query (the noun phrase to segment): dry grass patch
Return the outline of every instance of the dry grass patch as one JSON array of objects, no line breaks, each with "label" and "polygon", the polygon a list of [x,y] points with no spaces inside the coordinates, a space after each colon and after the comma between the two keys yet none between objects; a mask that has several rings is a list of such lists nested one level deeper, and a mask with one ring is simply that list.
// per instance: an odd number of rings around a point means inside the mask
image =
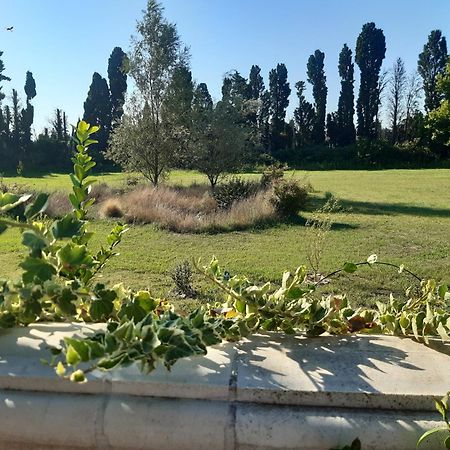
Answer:
[{"label": "dry grass patch", "polygon": [[189,187],[174,187],[161,186],[156,188],[150,187],[140,188],[117,197],[104,201],[100,206],[100,214],[104,217],[114,217],[112,213],[116,211],[121,211],[128,222],[144,224],[155,224],[162,228],[177,232],[214,232],[240,230],[257,226],[272,221],[276,219],[276,212],[270,200],[270,194],[269,190],[260,191],[248,198],[234,203],[227,209],[220,209],[206,185],[193,185]]}]

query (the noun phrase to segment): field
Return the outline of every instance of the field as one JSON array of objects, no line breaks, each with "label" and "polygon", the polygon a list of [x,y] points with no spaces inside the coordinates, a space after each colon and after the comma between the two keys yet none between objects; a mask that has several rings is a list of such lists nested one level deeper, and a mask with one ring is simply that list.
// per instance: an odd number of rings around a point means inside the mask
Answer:
[{"label": "field", "polygon": [[[340,267],[347,261],[364,261],[371,253],[377,253],[380,260],[403,264],[418,275],[449,281],[450,206],[449,202],[450,182],[450,170],[436,170],[336,171],[311,172],[307,175],[314,189],[313,200],[307,212],[296,223],[286,223],[270,228],[210,235],[177,234],[159,230],[151,225],[131,227],[120,247],[121,256],[112,261],[104,273],[104,278],[113,282],[122,281],[127,285],[137,288],[150,287],[157,295],[166,295],[172,286],[168,272],[176,263],[185,259],[200,258],[206,263],[214,254],[231,273],[242,273],[255,280],[278,280],[283,270],[291,270],[307,262],[307,243],[311,235],[302,223],[319,206],[328,192],[339,198],[345,211],[334,214],[334,225],[326,240],[321,270],[325,273]],[[376,267],[372,269],[366,268],[356,274],[340,276],[322,290],[346,294],[357,303],[369,303],[392,292],[399,296],[412,279],[393,271]],[[17,263],[22,250],[17,231],[8,231],[0,237],[0,277],[18,275]],[[47,191],[69,189],[68,176],[58,174],[32,178],[5,178],[3,182],[25,185],[33,189]],[[172,174],[168,183],[186,183],[204,180],[199,174],[177,171]],[[96,221],[90,228],[97,232],[94,244],[98,246],[112,224],[107,221]],[[124,183],[126,176],[121,174],[106,174],[96,179],[118,186]],[[305,176],[304,172],[297,172],[292,176]],[[248,178],[258,174],[246,174]]]}]

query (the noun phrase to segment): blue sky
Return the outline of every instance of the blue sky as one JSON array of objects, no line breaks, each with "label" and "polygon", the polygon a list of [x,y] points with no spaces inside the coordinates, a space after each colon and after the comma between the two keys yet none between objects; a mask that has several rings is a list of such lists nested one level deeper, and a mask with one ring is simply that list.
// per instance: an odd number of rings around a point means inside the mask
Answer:
[{"label": "blue sky", "polygon": [[[199,82],[206,82],[213,96],[219,98],[223,75],[234,68],[246,77],[252,64],[260,65],[267,85],[268,71],[280,62],[286,63],[292,90],[296,81],[306,78],[306,64],[308,57],[317,48],[325,52],[325,68],[328,81],[328,111],[336,109],[339,92],[339,80],[337,70],[338,53],[345,42],[353,49],[362,25],[371,20],[385,31],[387,50],[384,67],[389,68],[399,55],[404,59],[408,73],[416,68],[417,57],[422,49],[430,30],[438,28],[450,39],[450,0],[315,0],[163,0],[167,18],[176,23],[183,40],[191,48],[193,77]],[[0,49],[4,51],[3,59],[12,82],[4,84],[3,91],[9,95],[14,86],[22,97],[26,71],[31,69],[36,80],[38,93],[35,99],[35,129],[38,133],[46,125],[56,107],[64,108],[73,123],[82,113],[85,98],[94,70],[106,76],[107,60],[114,46],[121,46],[126,52],[137,20],[146,4],[146,0],[17,0],[11,1],[1,0]],[[292,94],[289,114],[294,109],[296,99]],[[14,32],[5,31],[6,26],[14,26]]]}]

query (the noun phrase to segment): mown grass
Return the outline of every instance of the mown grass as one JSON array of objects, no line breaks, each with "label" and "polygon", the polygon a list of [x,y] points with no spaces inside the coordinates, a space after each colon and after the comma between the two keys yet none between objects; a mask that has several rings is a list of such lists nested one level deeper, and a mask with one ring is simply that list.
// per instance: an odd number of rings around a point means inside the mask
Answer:
[{"label": "mown grass", "polygon": [[[113,260],[104,273],[104,279],[115,282],[120,281],[137,288],[150,287],[159,295],[166,295],[172,286],[168,272],[176,263],[185,259],[202,258],[206,263],[214,254],[231,273],[242,273],[257,281],[278,280],[283,270],[292,269],[307,262],[307,244],[311,236],[303,224],[313,209],[321,206],[328,191],[339,198],[346,211],[334,214],[334,225],[326,240],[321,271],[327,272],[340,267],[346,261],[364,261],[371,253],[377,253],[381,260],[404,264],[419,275],[450,282],[450,169],[432,170],[340,171],[311,172],[307,175],[315,190],[310,208],[297,221],[256,230],[209,235],[178,234],[159,230],[151,225],[133,226],[125,236],[120,248],[121,256]],[[322,290],[344,293],[359,303],[370,303],[375,299],[386,298],[391,291],[398,296],[411,280],[391,270],[377,268],[365,269],[352,275],[341,275]],[[0,276],[18,276],[17,265],[21,251],[19,236],[16,231],[9,231],[0,236]],[[11,178],[3,181],[24,184],[39,190],[56,190],[69,188],[66,174],[39,178]],[[204,179],[198,174],[178,171],[172,174],[169,183],[186,184]],[[112,224],[107,221],[97,221],[90,226],[97,233],[93,244],[98,246]],[[120,185],[127,177],[121,174],[109,174],[97,178],[110,184]],[[304,176],[304,172],[297,172],[294,176]]]}]

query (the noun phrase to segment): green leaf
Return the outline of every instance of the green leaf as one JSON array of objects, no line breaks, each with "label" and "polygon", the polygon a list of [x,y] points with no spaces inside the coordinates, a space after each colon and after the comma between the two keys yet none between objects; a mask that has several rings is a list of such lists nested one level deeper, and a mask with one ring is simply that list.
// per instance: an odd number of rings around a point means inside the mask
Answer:
[{"label": "green leaf", "polygon": [[18,265],[25,270],[22,276],[24,283],[31,283],[36,278],[42,281],[51,280],[52,276],[56,274],[56,269],[52,265],[41,259],[29,256],[21,263]]},{"label": "green leaf", "polygon": [[1,234],[5,231],[6,231],[8,227],[3,223],[1,222],[1,218],[0,221],[0,234]]},{"label": "green leaf", "polygon": [[19,205],[24,203],[30,199],[33,195],[23,195],[21,196],[14,194],[6,192],[7,193],[0,193],[0,213],[9,211],[13,209]]},{"label": "green leaf", "polygon": [[24,213],[25,217],[30,220],[31,219],[44,211],[47,207],[48,203],[49,195],[44,193],[40,193],[42,194],[38,194],[36,198],[32,204],[28,205],[27,206]]},{"label": "green leaf", "polygon": [[93,300],[91,304],[89,309],[89,313],[93,321],[99,321],[108,318],[113,311],[114,307],[113,302],[107,299],[96,299],[98,300]]},{"label": "green leaf", "polygon": [[448,431],[447,428],[442,427],[440,428],[434,428],[424,433],[419,439],[417,443],[417,447],[419,447],[427,438],[436,433],[438,433],[444,431]]},{"label": "green leaf", "polygon": [[[90,355],[89,346],[82,340],[71,338],[64,338],[65,343],[74,350],[75,350],[78,356],[80,361],[86,362],[90,360]],[[77,359],[76,356],[75,359]]]},{"label": "green leaf", "polygon": [[449,436],[444,440],[444,444],[446,448],[446,449],[450,449],[450,436]]},{"label": "green leaf", "polygon": [[55,370],[58,376],[62,377],[65,374],[66,370],[62,362],[60,360],[57,365]]},{"label": "green leaf", "polygon": [[357,271],[358,270],[358,266],[355,264],[350,262],[346,262],[344,265],[343,270],[348,273],[353,273]]},{"label": "green leaf", "polygon": [[56,253],[58,257],[63,266],[82,266],[80,265],[88,266],[93,263],[93,259],[87,249],[86,245],[79,245],[69,242]]},{"label": "green leaf", "polygon": [[71,238],[79,235],[82,228],[83,228],[84,222],[76,218],[72,214],[68,214],[60,220],[54,222],[52,226],[52,233],[55,239]]},{"label": "green leaf", "polygon": [[81,357],[76,350],[72,345],[67,346],[66,357],[66,363],[75,367],[80,361],[81,363]]},{"label": "green leaf", "polygon": [[22,234],[22,244],[29,248],[33,250],[42,250],[47,247],[47,243],[43,237],[38,235],[34,230],[25,230]]}]

